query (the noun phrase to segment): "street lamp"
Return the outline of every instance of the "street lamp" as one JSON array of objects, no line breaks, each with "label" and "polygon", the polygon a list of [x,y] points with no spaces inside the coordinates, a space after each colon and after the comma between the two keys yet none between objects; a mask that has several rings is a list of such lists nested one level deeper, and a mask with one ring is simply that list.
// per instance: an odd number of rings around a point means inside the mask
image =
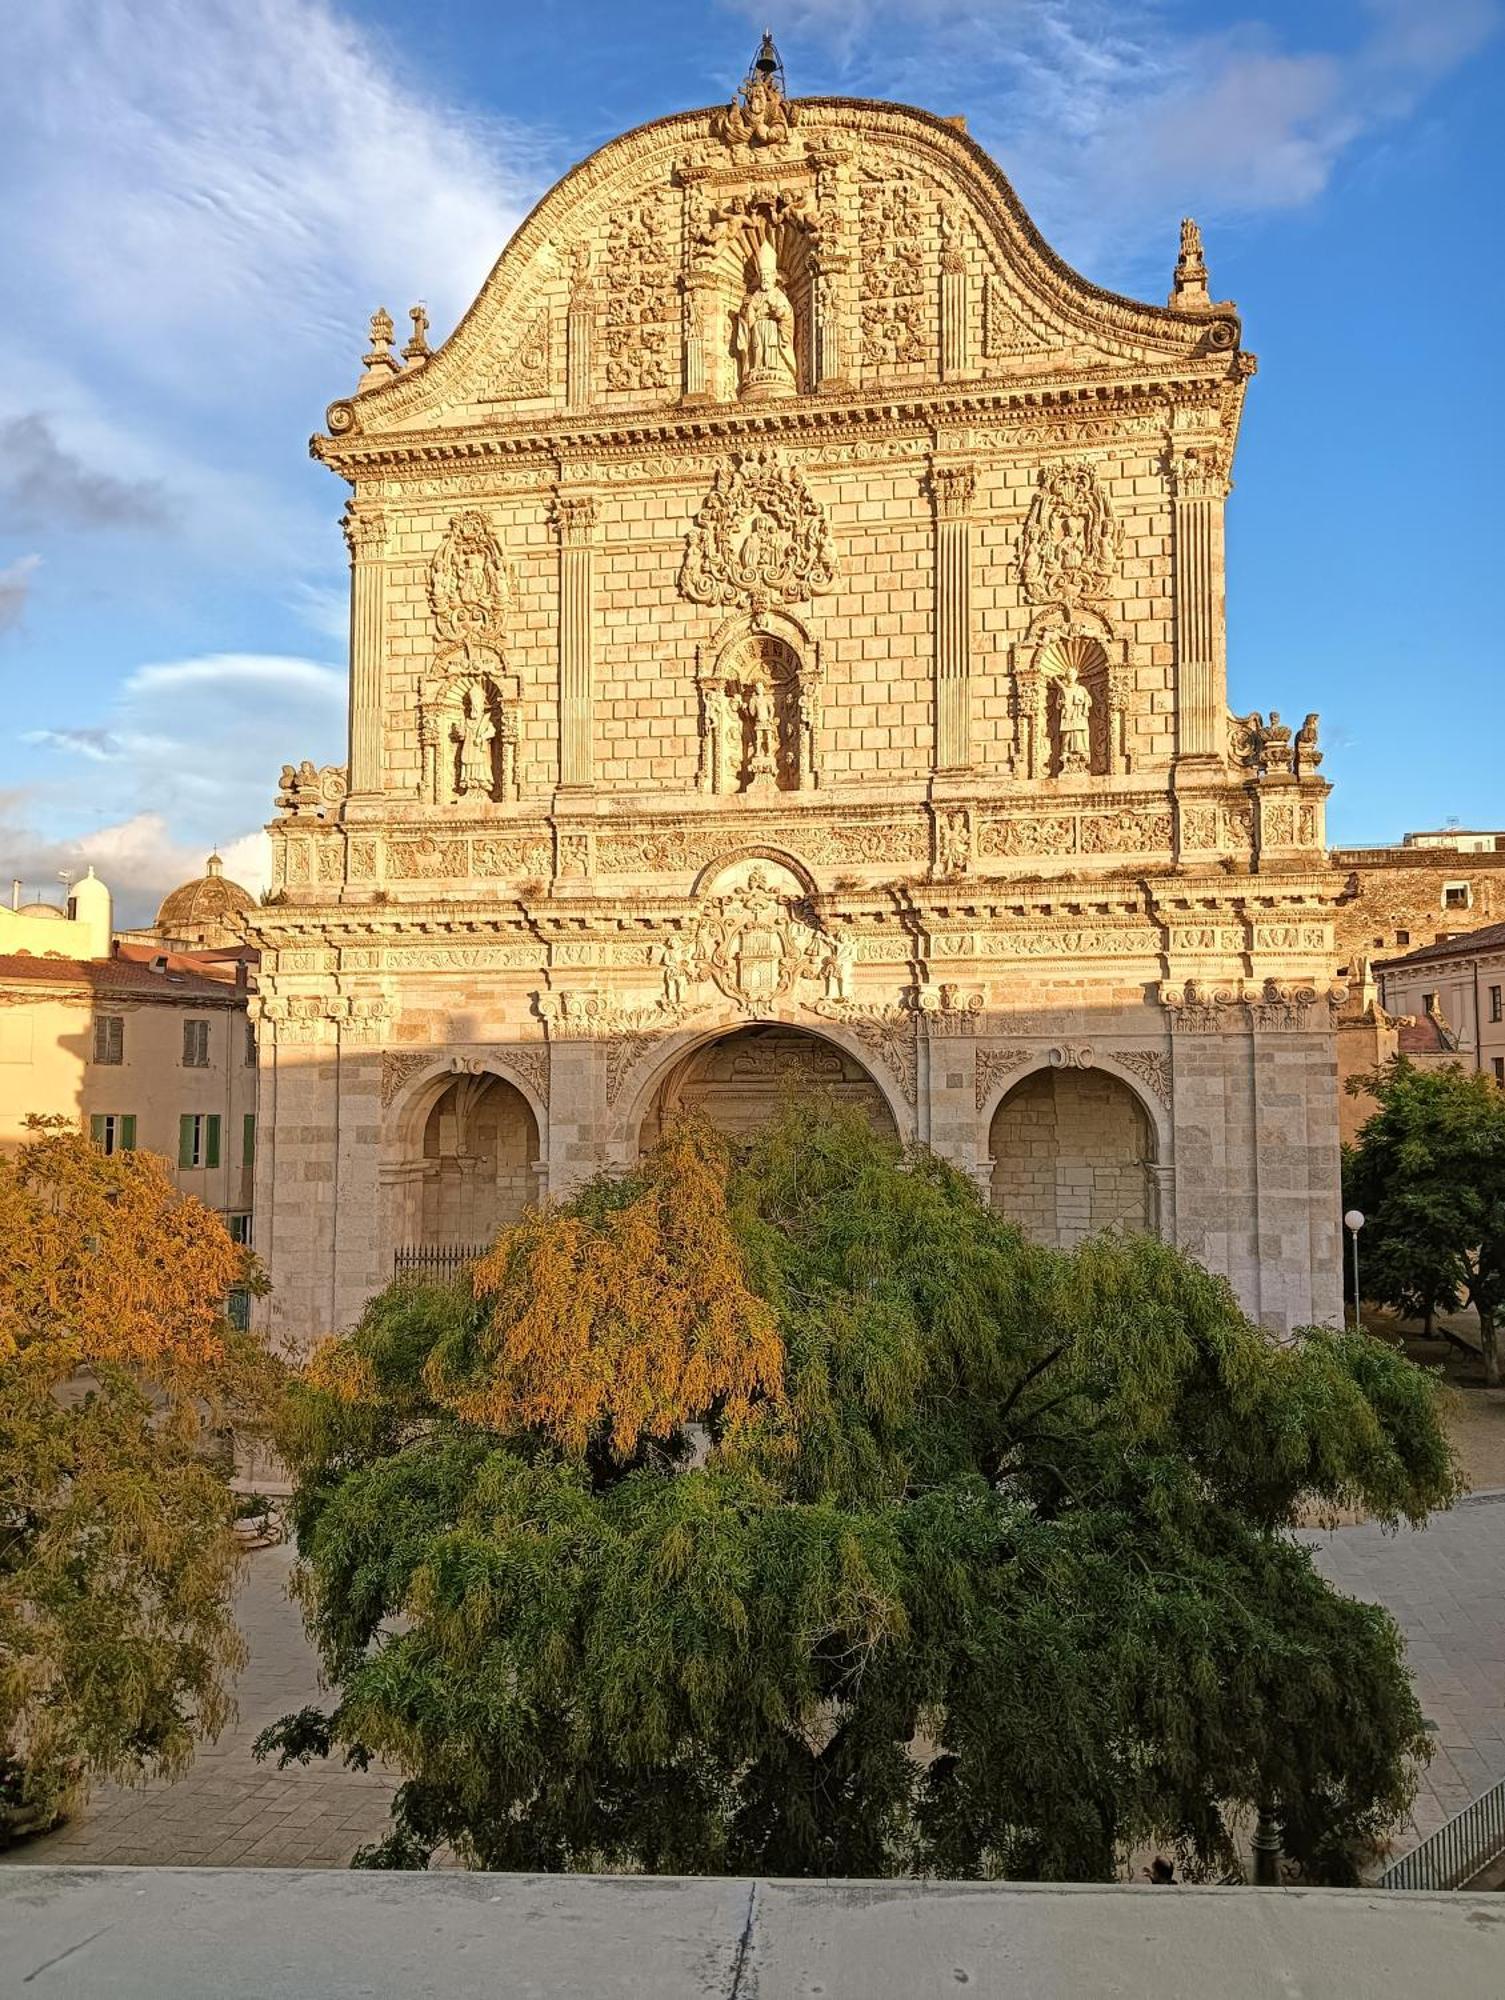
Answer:
[{"label": "street lamp", "polygon": [[1352,1260],[1354,1303],[1354,1331],[1361,1331],[1359,1292],[1359,1260],[1358,1256],[1359,1234],[1366,1221],[1362,1211],[1351,1209],[1344,1214],[1343,1221],[1350,1234],[1352,1249]]}]

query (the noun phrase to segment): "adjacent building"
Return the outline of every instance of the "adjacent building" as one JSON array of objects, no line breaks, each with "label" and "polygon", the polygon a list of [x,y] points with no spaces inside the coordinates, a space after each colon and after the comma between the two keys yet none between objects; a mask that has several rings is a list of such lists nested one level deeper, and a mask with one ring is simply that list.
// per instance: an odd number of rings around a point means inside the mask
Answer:
[{"label": "adjacent building", "polygon": [[1140,304],[1087,282],[1052,253],[964,122],[888,103],[787,96],[769,45],[731,102],[628,132],[575,168],[531,211],[453,335],[435,350],[419,307],[403,347],[380,311],[357,392],[334,403],[313,453],[347,484],[351,590],[349,765],[283,769],[271,896],[248,920],[261,952],[257,1246],[272,1270],[271,1320],[300,1339],[349,1322],[404,1252],[441,1259],[484,1239],[528,1200],[632,1157],[683,1106],[744,1131],[790,1084],[827,1086],[897,1138],[930,1144],[1043,1239],[1065,1244],[1098,1227],[1155,1229],[1224,1274],[1270,1329],[1339,1317],[1336,915],[1344,881],[1327,864],[1317,727],[1227,708],[1223,520],[1250,357],[1235,307],[1213,296],[1196,226],[1184,224],[1168,304]]},{"label": "adjacent building", "polygon": [[1421,1060],[1445,1058],[1484,1073],[1505,1087],[1505,921],[1464,932],[1401,956],[1377,961],[1374,968],[1381,1002],[1387,1013],[1412,1017],[1427,1040],[1402,1049]]},{"label": "adjacent building", "polygon": [[93,874],[73,885],[66,907],[39,902],[0,911],[0,1148],[14,1148],[25,1136],[28,1115],[63,1115],[86,1131],[104,1152],[147,1148],[166,1157],[180,1186],[222,1213],[237,1240],[251,1241],[257,1098],[256,1048],[249,1018],[250,953],[221,934],[215,947],[201,951],[175,950],[160,933],[166,918],[172,928],[183,904],[231,897],[242,912],[255,904],[248,892],[225,879],[217,857],[212,857],[204,878],[171,893],[152,932],[114,933],[109,891]]}]

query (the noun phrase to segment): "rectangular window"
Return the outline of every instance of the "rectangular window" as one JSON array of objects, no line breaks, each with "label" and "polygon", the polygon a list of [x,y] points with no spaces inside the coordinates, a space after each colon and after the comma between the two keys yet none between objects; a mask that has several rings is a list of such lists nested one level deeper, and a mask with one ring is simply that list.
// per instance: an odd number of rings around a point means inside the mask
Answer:
[{"label": "rectangular window", "polygon": [[1471,907],[1471,885],[1466,882],[1452,882],[1444,884],[1443,895],[1443,908],[1451,910],[1467,909]]},{"label": "rectangular window", "polygon": [[218,1167],[220,1157],[220,1116],[216,1114],[183,1114],[180,1118],[180,1138],[178,1164],[180,1170]]},{"label": "rectangular window", "polygon": [[243,1119],[242,1165],[248,1167],[254,1165],[255,1155],[255,1138],[256,1118],[254,1113],[245,1113]]},{"label": "rectangular window", "polygon": [[1438,995],[1434,990],[1422,993],[1423,1014],[1430,1015],[1436,1011]]},{"label": "rectangular window", "polygon": [[136,1145],[136,1118],[134,1114],[116,1114],[93,1114],[90,1119],[90,1133],[93,1144],[104,1154],[133,1151]]},{"label": "rectangular window", "polygon": [[123,1017],[110,1015],[95,1016],[93,1027],[93,1061],[97,1064],[121,1064],[123,1060]]},{"label": "rectangular window", "polygon": [[183,1023],[183,1065],[190,1067],[209,1067],[209,1021],[190,1019]]},{"label": "rectangular window", "polygon": [[255,1025],[248,1018],[245,1023],[245,1037],[244,1060],[246,1066],[255,1067],[257,1060],[257,1047]]},{"label": "rectangular window", "polygon": [[250,1295],[243,1287],[234,1287],[228,1293],[226,1303],[226,1316],[232,1328],[241,1332],[248,1331],[250,1323]]},{"label": "rectangular window", "polygon": [[1408,947],[1410,943],[1410,933],[1408,930],[1400,929],[1396,933],[1396,944],[1400,947]]},{"label": "rectangular window", "polygon": [[1493,1076],[1497,1084],[1505,1086],[1505,1057],[1494,1057],[1492,1061]]},{"label": "rectangular window", "polygon": [[1502,1003],[1505,999],[1500,985],[1492,985],[1489,990],[1489,1018],[1491,1022],[1497,1023],[1502,1020]]},{"label": "rectangular window", "polygon": [[237,1245],[248,1246],[252,1240],[252,1213],[247,1211],[228,1213],[225,1218],[230,1239]]}]

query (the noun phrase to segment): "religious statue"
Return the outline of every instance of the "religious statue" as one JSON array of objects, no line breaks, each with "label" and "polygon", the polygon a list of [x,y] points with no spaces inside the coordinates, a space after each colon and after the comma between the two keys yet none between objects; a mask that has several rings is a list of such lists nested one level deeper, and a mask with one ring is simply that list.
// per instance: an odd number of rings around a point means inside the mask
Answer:
[{"label": "religious statue", "polygon": [[1309,712],[1295,738],[1296,771],[1298,775],[1311,775],[1321,764],[1324,758],[1319,742],[1319,714]]},{"label": "religious statue", "polygon": [[739,365],[739,394],[744,397],[763,397],[794,394],[797,387],[793,306],[779,282],[776,247],[766,239],[757,249],[757,282],[747,295],[733,322],[733,351]]},{"label": "religious statue", "polygon": [[1090,770],[1090,737],[1091,703],[1089,690],[1081,683],[1075,664],[1068,666],[1058,685],[1059,713],[1059,769],[1062,774]]},{"label": "religious statue", "polygon": [[778,725],[773,691],[766,681],[758,679],[749,687],[747,709],[751,739],[747,767],[747,791],[766,790],[776,786],[778,775]]},{"label": "religious statue", "polygon": [[482,694],[477,691],[471,694],[469,711],[454,724],[452,734],[460,745],[458,793],[464,795],[473,792],[489,796],[493,787],[492,746],[496,731]]},{"label": "religious statue", "polygon": [[942,876],[954,876],[966,872],[970,858],[970,829],[965,811],[953,811],[939,815],[936,825],[936,850],[937,872]]},{"label": "religious statue", "polygon": [[852,976],[856,958],[856,943],[850,932],[844,930],[823,939],[826,948],[821,968],[825,983],[825,996],[828,1001],[846,1001],[851,999]]},{"label": "religious statue", "polygon": [[664,981],[664,1005],[676,1009],[684,1005],[686,990],[691,971],[691,958],[686,940],[678,930],[670,930],[661,947],[660,957]]}]

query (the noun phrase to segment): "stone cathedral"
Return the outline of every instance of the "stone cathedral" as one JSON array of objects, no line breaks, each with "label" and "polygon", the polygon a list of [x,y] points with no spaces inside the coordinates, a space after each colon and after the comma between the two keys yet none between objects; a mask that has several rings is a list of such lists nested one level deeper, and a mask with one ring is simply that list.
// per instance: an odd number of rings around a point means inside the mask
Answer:
[{"label": "stone cathedral", "polygon": [[346,1324],[403,1261],[457,1259],[532,1202],[637,1154],[681,1107],[745,1132],[795,1083],[825,1086],[899,1140],[934,1147],[1038,1238],[1066,1244],[1099,1229],[1157,1230],[1227,1278],[1270,1330],[1339,1317],[1334,906],[1316,725],[1229,714],[1225,675],[1224,512],[1245,385],[1254,371],[1235,308],[1211,298],[1198,230],[1185,223],[1168,305],[1139,304],[1093,286],[1052,253],[963,121],[887,103],[790,95],[768,43],[732,101],[633,130],[576,167],[532,210],[451,337],[431,350],[422,309],[404,346],[379,311],[357,391],[331,405],[312,452],[351,487],[349,766],[283,768],[271,898],[252,920],[262,955],[256,1243],[274,1278],[269,1323],[301,1339]]}]

